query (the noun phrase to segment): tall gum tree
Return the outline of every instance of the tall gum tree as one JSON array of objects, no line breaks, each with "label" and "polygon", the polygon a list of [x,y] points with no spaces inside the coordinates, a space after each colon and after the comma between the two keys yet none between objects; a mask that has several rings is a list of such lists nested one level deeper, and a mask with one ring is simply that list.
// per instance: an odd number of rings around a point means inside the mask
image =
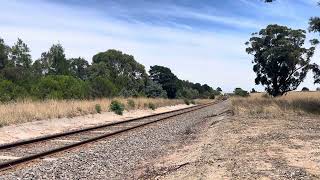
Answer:
[{"label": "tall gum tree", "polygon": [[303,47],[305,43],[306,36],[306,32],[300,29],[296,30],[287,27],[274,24],[275,25],[269,25],[258,33],[253,33],[251,39],[245,44],[247,45],[246,52],[254,56],[252,63],[254,64],[253,69],[257,76],[254,83],[263,85],[268,93],[273,96],[280,96],[288,92],[296,89],[305,78],[309,70],[313,68],[314,65],[310,63],[311,57],[313,56],[317,42],[316,40],[312,40],[311,47],[307,48]]}]

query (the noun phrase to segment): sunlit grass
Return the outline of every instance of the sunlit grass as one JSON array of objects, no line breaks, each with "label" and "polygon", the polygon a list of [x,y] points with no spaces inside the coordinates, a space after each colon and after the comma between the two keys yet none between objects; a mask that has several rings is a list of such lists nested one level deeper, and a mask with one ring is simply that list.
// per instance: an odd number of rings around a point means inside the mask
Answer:
[{"label": "sunlit grass", "polygon": [[[17,102],[5,103],[0,103],[0,126],[1,126],[39,120],[55,118],[72,117],[97,113],[96,106],[98,103],[101,107],[101,112],[109,111],[109,106],[112,100],[105,98],[106,99],[86,100],[53,100],[39,101],[25,100]],[[135,107],[127,107],[125,108],[130,110],[137,109],[147,109],[150,102],[152,103],[157,107],[170,106],[180,104],[184,104],[184,100],[176,99],[173,100],[169,99],[165,99],[135,98],[129,98],[134,101]],[[116,99],[125,105],[128,106],[128,99],[122,98],[114,98]],[[208,100],[197,100],[197,103],[203,103],[208,102]]]}]

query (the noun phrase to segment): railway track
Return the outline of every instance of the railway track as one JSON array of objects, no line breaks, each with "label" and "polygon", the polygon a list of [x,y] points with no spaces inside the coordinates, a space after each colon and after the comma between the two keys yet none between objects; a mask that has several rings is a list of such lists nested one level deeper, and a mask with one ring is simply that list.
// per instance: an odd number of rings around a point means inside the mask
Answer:
[{"label": "railway track", "polygon": [[38,159],[42,158],[61,152],[87,144],[112,136],[131,130],[174,117],[181,115],[204,108],[215,104],[215,102],[206,104],[194,106],[182,109],[146,116],[127,120],[123,121],[115,122],[97,126],[62,133],[40,137],[32,139],[20,141],[12,143],[0,145],[0,171],[4,171],[19,165]]}]

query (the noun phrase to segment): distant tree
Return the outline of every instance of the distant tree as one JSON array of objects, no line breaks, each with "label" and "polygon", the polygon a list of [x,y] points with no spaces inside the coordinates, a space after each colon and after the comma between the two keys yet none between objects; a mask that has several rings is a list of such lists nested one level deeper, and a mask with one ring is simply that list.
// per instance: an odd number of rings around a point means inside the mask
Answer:
[{"label": "distant tree", "polygon": [[93,63],[88,69],[88,75],[89,79],[92,79],[96,77],[102,77],[106,78],[110,80],[111,79],[110,76],[111,72],[108,68],[108,67],[105,62],[101,62],[97,63]]},{"label": "distant tree", "polygon": [[32,63],[31,55],[30,54],[30,50],[28,46],[22,40],[18,38],[18,40],[11,49],[9,56],[10,56],[10,64],[11,64],[15,67],[19,67],[30,68]]},{"label": "distant tree", "polygon": [[41,54],[41,58],[35,62],[39,71],[41,71],[41,74],[47,75],[45,74],[56,75],[68,75],[70,74],[69,67],[70,65],[65,56],[64,50],[61,44],[55,44],[53,45],[52,45],[48,52],[44,52]]},{"label": "distant tree", "polygon": [[320,91],[320,87],[318,87],[317,86],[316,91]]},{"label": "distant tree", "polygon": [[266,29],[262,29],[259,33],[253,33],[253,37],[245,44],[249,46],[246,50],[248,54],[254,55],[253,65],[253,69],[257,76],[254,83],[264,85],[267,92],[273,96],[280,96],[291,90],[295,90],[305,78],[307,73],[312,67],[310,61],[315,49],[314,44],[308,49],[303,47],[306,38],[305,31],[300,29],[298,30],[293,30],[284,26],[274,25],[268,25]]},{"label": "distant tree", "polygon": [[217,87],[216,91],[221,92],[222,92],[222,89],[219,87]]},{"label": "distant tree", "polygon": [[302,91],[309,91],[309,88],[305,87],[304,88],[303,86]]},{"label": "distant tree", "polygon": [[246,91],[241,88],[235,88],[234,92],[233,92],[236,96],[240,96],[245,97],[249,96],[249,95],[248,91]]},{"label": "distant tree", "polygon": [[147,97],[154,98],[158,97],[167,98],[167,94],[165,90],[163,89],[161,85],[151,80],[148,80],[147,83],[145,90],[145,94]]},{"label": "distant tree", "polygon": [[78,57],[80,58],[73,58],[69,59],[70,65],[70,69],[71,73],[73,76],[78,78],[84,80],[88,79],[88,73],[89,63],[85,59]]},{"label": "distant tree", "polygon": [[252,90],[251,89],[250,93],[256,93],[257,92],[253,87]]},{"label": "distant tree", "polygon": [[93,56],[93,64],[98,64],[96,63],[104,62],[105,63],[107,68],[110,72],[110,78],[112,82],[116,85],[118,89],[122,89],[124,88],[127,90],[143,91],[147,78],[147,74],[143,65],[137,62],[132,55],[129,55],[117,50],[112,49],[105,52],[102,52],[97,54]]},{"label": "distant tree", "polygon": [[156,66],[151,66],[149,71],[150,77],[150,79],[157,83],[161,84],[162,87],[167,93],[168,98],[175,98],[178,88],[177,84],[178,80],[178,78],[173,74],[169,68],[161,66],[155,65]]},{"label": "distant tree", "polygon": [[8,62],[8,58],[10,47],[5,44],[3,39],[0,38],[0,70],[2,70],[6,66]]}]

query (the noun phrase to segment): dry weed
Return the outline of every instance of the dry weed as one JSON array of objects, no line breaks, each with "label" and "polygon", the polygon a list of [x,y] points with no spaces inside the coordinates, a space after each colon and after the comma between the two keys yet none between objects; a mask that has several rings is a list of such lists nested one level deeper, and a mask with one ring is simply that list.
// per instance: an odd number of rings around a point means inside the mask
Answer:
[{"label": "dry weed", "polygon": [[286,95],[279,97],[274,98],[266,96],[264,93],[255,93],[250,95],[250,97],[244,98],[238,97],[234,97],[231,99],[233,104],[235,113],[241,115],[245,115],[263,117],[267,118],[274,117],[290,115],[302,115],[304,114],[309,115],[313,114],[314,115],[320,115],[320,92],[291,92]]},{"label": "dry weed", "polygon": [[[108,99],[104,99],[88,100],[55,100],[37,101],[27,100],[16,102],[6,103],[0,104],[0,126],[8,125],[38,120],[55,118],[72,117],[84,115],[97,113],[96,108],[95,108],[98,103],[101,107],[101,112],[105,112],[109,110],[109,106],[112,100],[113,99]],[[170,106],[180,104],[184,104],[183,100],[179,100],[175,99],[174,100],[166,99],[135,98],[134,98],[129,98],[132,99],[135,105],[134,109],[145,109],[144,104],[154,103],[156,107]],[[128,99],[120,98],[114,98],[124,104],[127,104]],[[204,103],[208,102],[208,100],[196,100],[197,103]],[[129,110],[134,108],[130,107]]]}]

